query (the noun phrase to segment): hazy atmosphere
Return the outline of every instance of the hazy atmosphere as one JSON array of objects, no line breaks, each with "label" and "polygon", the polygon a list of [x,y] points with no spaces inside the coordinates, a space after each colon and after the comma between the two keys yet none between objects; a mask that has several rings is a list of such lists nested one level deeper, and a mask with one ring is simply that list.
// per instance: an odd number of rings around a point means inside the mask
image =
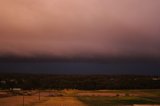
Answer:
[{"label": "hazy atmosphere", "polygon": [[[102,59],[109,58],[121,58],[125,57],[134,58],[148,58],[154,60],[159,60],[160,56],[160,30],[159,32],[160,24],[160,0],[1,0],[0,3],[0,57],[2,58],[9,55],[19,57],[33,57],[42,56],[66,58],[72,59],[75,58],[84,58],[82,59],[90,58],[95,59],[93,58],[105,57]],[[49,67],[44,64],[44,70],[49,69],[49,73],[54,71],[51,69],[58,70],[66,70],[59,68],[62,67],[68,67],[69,72],[73,72],[69,69],[73,69],[75,70],[80,68],[85,72],[90,66],[90,70],[94,69],[93,73],[106,73],[110,70],[121,70],[120,72],[115,71],[115,73],[121,73],[121,71],[124,70],[125,64],[120,64],[119,68],[115,69],[113,64],[109,65],[109,63],[97,64],[97,69],[92,67],[96,64],[84,63],[75,63],[80,65],[77,66],[72,63],[53,63],[49,63]],[[139,73],[146,73],[144,72],[153,73],[158,73],[159,67],[159,63],[155,63],[140,64],[135,63],[130,65],[126,64],[125,72],[129,73],[133,73],[133,70],[143,70]],[[12,65],[13,63],[6,63],[0,62],[0,70],[20,70],[21,68],[15,63],[17,65]],[[59,64],[60,67],[55,69],[55,68],[55,64]],[[33,66],[32,69],[23,68],[28,71],[34,70]],[[29,67],[29,64],[25,63],[24,67]],[[8,69],[8,66],[15,67],[15,68]],[[39,67],[35,64],[29,63],[37,67]],[[89,65],[86,68],[86,64],[91,64]],[[68,64],[67,66],[63,64]],[[77,71],[78,73],[82,71]],[[51,67],[53,68],[46,68]]]},{"label": "hazy atmosphere", "polygon": [[0,0],[0,106],[160,106],[160,0]]},{"label": "hazy atmosphere", "polygon": [[123,1],[115,0],[73,0],[34,0],[2,0],[0,3],[0,34],[0,50],[1,54],[8,53],[16,54],[21,55],[26,55],[45,54],[62,56],[83,55],[83,56],[90,55],[88,56],[97,55],[137,55],[160,56],[160,34],[159,30],[160,26],[160,1],[156,0],[121,0]]}]

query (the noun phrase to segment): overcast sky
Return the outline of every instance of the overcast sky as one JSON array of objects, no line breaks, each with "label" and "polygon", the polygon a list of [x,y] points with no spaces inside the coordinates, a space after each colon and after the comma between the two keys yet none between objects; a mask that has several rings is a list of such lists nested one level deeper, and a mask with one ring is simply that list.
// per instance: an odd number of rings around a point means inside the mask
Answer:
[{"label": "overcast sky", "polygon": [[91,56],[142,56],[153,56],[160,57],[160,0],[0,0],[0,55],[11,54],[25,56],[31,56],[39,54],[57,56],[82,56],[86,57]]}]

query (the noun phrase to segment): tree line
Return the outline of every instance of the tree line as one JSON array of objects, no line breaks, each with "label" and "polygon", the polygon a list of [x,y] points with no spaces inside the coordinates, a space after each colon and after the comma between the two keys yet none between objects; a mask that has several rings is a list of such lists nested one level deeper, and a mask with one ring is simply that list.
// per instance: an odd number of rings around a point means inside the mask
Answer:
[{"label": "tree line", "polygon": [[89,90],[109,89],[160,89],[160,76],[152,76],[132,75],[62,75],[42,74],[23,74],[13,73],[7,74],[1,73],[0,76],[0,89],[8,89],[19,88],[27,90],[36,89],[70,89]]}]

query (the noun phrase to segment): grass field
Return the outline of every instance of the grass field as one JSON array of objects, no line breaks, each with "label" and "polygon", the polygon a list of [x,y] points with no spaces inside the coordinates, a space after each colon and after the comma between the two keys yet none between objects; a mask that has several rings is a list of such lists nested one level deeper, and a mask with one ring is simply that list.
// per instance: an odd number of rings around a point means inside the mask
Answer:
[{"label": "grass field", "polygon": [[[74,90],[60,90],[62,91],[54,90],[42,90],[40,94],[40,99],[39,97],[39,93],[36,91],[31,91],[34,92],[34,93],[28,96],[29,95],[25,95],[23,100],[23,95],[15,95],[17,96],[12,95],[12,96],[0,97],[0,106],[118,106],[132,106],[135,104],[141,104],[146,105],[146,106],[150,104],[152,106],[151,104],[155,104],[160,105],[160,90],[96,90],[92,91]],[[7,94],[6,91],[0,91],[1,94]],[[30,91],[24,91],[27,92],[32,92]],[[9,94],[7,95],[11,95],[12,94]]]}]

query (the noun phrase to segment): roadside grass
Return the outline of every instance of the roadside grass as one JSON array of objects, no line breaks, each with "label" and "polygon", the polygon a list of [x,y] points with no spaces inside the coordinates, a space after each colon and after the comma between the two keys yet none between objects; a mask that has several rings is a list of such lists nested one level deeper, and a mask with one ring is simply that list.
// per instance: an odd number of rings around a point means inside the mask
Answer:
[{"label": "roadside grass", "polygon": [[[63,104],[69,104],[75,106],[121,106],[137,104],[159,104],[160,106],[160,89],[140,90],[82,90],[70,89],[66,89],[64,90],[42,90],[40,94],[41,95],[41,99],[39,102],[38,94],[39,96],[38,91],[31,91],[35,93],[31,93],[33,94],[29,96],[25,96],[25,105],[23,106],[51,106],[57,104],[56,106],[69,106]],[[10,96],[12,97],[8,97],[0,98],[0,106],[22,106],[22,96]],[[82,93],[85,95],[78,95]],[[7,91],[1,91],[2,93]],[[103,94],[107,93],[106,94],[106,95]],[[114,95],[114,96],[112,95],[113,93]]]},{"label": "roadside grass", "polygon": [[122,105],[126,105],[141,104],[160,104],[160,101],[159,100],[155,100],[155,98],[151,98],[147,99],[149,98],[134,97],[77,97],[78,99],[89,106],[103,106],[110,105],[108,106]]}]

